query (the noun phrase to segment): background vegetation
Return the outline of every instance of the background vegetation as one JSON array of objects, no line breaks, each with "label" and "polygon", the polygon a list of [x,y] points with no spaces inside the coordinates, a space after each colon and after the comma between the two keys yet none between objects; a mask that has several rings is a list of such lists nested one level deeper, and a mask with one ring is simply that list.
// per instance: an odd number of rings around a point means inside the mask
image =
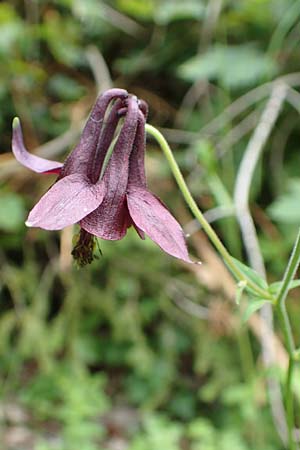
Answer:
[{"label": "background vegetation", "polygon": [[[160,127],[172,146],[194,196],[233,256],[242,259],[246,257],[233,207],[239,164],[255,131],[264,121],[270,132],[260,144],[265,149],[251,185],[251,210],[257,230],[269,281],[281,279],[300,221],[299,85],[300,4],[298,0],[56,0],[12,0],[0,2],[0,437],[0,447],[6,450],[126,450],[263,450],[283,448],[274,426],[265,379],[268,371],[279,379],[286,362],[280,334],[276,333],[276,364],[266,369],[262,362],[260,316],[256,313],[245,323],[246,298],[237,306],[234,301],[235,284],[187,209],[158,148],[150,140],[147,153],[147,170],[150,186],[170,207],[189,235],[188,242],[191,254],[204,262],[201,266],[187,266],[165,255],[150,240],[142,241],[130,229],[126,238],[119,242],[99,241],[103,255],[90,266],[78,271],[71,261],[72,229],[58,233],[26,228],[24,222],[27,212],[55,178],[35,175],[17,164],[10,153],[11,123],[15,114],[21,118],[28,147],[43,156],[62,160],[74,143],[99,90],[114,86],[122,87],[146,100],[150,108],[149,123]],[[296,342],[300,337],[299,291],[293,290],[289,302]],[[272,95],[276,99],[266,117],[262,116]],[[300,386],[296,379],[294,390],[299,397]]]}]

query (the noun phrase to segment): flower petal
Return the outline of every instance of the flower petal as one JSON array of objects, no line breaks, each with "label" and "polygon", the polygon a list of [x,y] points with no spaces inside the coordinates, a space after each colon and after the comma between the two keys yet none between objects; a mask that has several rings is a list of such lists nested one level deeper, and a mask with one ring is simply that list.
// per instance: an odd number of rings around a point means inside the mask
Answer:
[{"label": "flower petal", "polygon": [[127,194],[127,202],[130,215],[135,224],[142,230],[167,253],[186,262],[192,262],[188,255],[186,244],[184,238],[183,231],[180,225],[162,203],[161,201],[148,191],[141,187],[132,187]]},{"label": "flower petal", "polygon": [[[143,113],[139,110],[137,130],[136,129],[136,134],[129,162],[129,167],[128,190],[132,186],[146,187],[145,162],[145,147],[146,143],[145,128],[146,119]],[[142,105],[144,106],[145,101]]]},{"label": "flower petal", "polygon": [[84,128],[79,142],[67,158],[64,164],[62,172],[62,177],[74,172],[78,173],[87,174],[92,161],[93,161],[96,153],[101,159],[99,163],[101,165],[105,156],[109,142],[106,142],[106,148],[100,138],[103,130],[105,115],[110,104],[113,100],[122,99],[126,99],[128,95],[127,91],[122,89],[110,89],[98,97]]},{"label": "flower petal", "polygon": [[108,115],[105,119],[105,124],[101,132],[94,154],[91,155],[88,165],[88,170],[87,174],[93,183],[96,183],[99,179],[103,164],[109,148],[112,143],[117,127],[118,123],[120,119],[119,113],[119,109],[122,103],[120,99],[117,99],[112,106]]},{"label": "flower petal", "polygon": [[149,111],[148,105],[144,100],[140,99],[139,100],[139,108],[140,110],[143,114],[146,120],[147,120],[148,114],[148,109]]},{"label": "flower petal", "polygon": [[[143,231],[133,222],[132,224],[134,227],[139,236],[142,240],[145,240],[145,235],[144,231]],[[132,220],[131,221],[132,223]]]},{"label": "flower petal", "polygon": [[127,228],[132,224],[128,211],[126,201],[126,193],[128,182],[129,159],[136,134],[136,130],[138,121],[138,105],[136,97],[130,96],[128,99],[128,107],[125,119],[110,159],[104,173],[102,180],[105,184],[107,191],[103,201],[99,207],[92,213],[83,219],[80,224],[83,229],[101,238],[111,240],[117,240],[122,238],[126,233]]},{"label": "flower petal", "polygon": [[105,193],[105,188],[103,183],[91,184],[87,177],[80,174],[73,174],[63,178],[54,184],[35,206],[30,213],[26,225],[38,227],[48,230],[59,230],[69,225],[76,223],[96,209],[102,201]]},{"label": "flower petal", "polygon": [[124,202],[118,205],[118,209],[114,208],[111,215],[106,203],[102,209],[102,205],[82,220],[80,222],[81,228],[97,237],[108,240],[120,240],[125,236],[128,228],[132,225],[132,221],[130,217],[126,203],[126,198],[124,197]]},{"label": "flower petal", "polygon": [[47,160],[35,155],[28,152],[24,144],[22,130],[21,126],[20,121],[16,116],[13,121],[13,126],[12,149],[13,153],[18,162],[19,162],[24,166],[38,173],[60,173],[61,167],[64,165],[60,162]]}]

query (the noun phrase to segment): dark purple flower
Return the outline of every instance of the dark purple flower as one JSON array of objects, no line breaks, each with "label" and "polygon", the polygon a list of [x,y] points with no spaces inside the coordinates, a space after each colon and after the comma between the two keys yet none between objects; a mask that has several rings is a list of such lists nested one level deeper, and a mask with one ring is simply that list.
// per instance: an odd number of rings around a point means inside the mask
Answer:
[{"label": "dark purple flower", "polygon": [[180,226],[161,201],[147,190],[144,165],[145,145],[145,126],[148,109],[146,103],[120,89],[110,89],[98,98],[84,129],[79,143],[63,163],[46,160],[29,153],[24,146],[21,127],[18,119],[14,119],[12,148],[16,159],[25,166],[39,173],[59,173],[58,179],[31,211],[26,224],[48,230],[59,230],[71,224],[79,223],[81,229],[79,238],[74,248],[73,255],[82,264],[91,262],[94,245],[93,236],[108,240],[118,240],[124,237],[129,227],[134,226],[142,240],[145,233],[167,253],[185,261],[190,262],[182,230]]}]

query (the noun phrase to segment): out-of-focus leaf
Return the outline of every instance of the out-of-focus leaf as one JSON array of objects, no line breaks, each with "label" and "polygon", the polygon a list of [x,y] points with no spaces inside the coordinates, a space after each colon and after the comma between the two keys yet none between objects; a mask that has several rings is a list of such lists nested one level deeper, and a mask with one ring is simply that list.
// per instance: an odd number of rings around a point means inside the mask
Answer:
[{"label": "out-of-focus leaf", "polygon": [[70,0],[70,9],[74,16],[79,20],[81,25],[80,28],[84,35],[87,35],[95,37],[101,37],[101,39],[109,41],[109,36],[112,30],[122,27],[123,21],[116,23],[116,19],[114,13],[110,9],[108,13],[104,6],[107,6],[100,0]]},{"label": "out-of-focus leaf", "polygon": [[179,450],[179,443],[182,432],[182,425],[177,422],[172,422],[163,416],[155,415],[147,415],[143,420],[143,424],[144,432],[135,437],[129,449],[130,450],[154,450],[158,449],[171,450]]},{"label": "out-of-focus leaf", "polygon": [[159,3],[155,11],[155,16],[154,16],[156,23],[161,25],[165,25],[171,22],[179,20],[191,19],[198,20],[202,18],[205,11],[205,7],[201,0],[188,0],[184,1],[180,0],[166,0]]},{"label": "out-of-focus leaf", "polygon": [[139,51],[131,55],[127,55],[126,58],[121,58],[116,61],[115,65],[116,69],[120,71],[124,75],[132,75],[132,74],[147,70],[152,68],[154,64],[151,56]]},{"label": "out-of-focus leaf", "polygon": [[300,179],[293,179],[289,181],[288,186],[287,192],[282,195],[271,204],[267,210],[271,218],[280,223],[287,224],[300,224],[300,210],[299,206],[300,192]]},{"label": "out-of-focus leaf", "polygon": [[217,80],[226,87],[231,88],[238,88],[251,86],[257,81],[267,75],[274,75],[276,72],[276,64],[271,58],[254,47],[249,45],[231,46],[216,45],[205,53],[194,57],[187,61],[178,68],[178,73],[180,77],[192,82],[202,79]]},{"label": "out-of-focus leaf", "polygon": [[5,231],[12,232],[17,231],[22,225],[24,221],[25,215],[25,209],[23,201],[21,197],[16,194],[10,193],[0,193],[0,229]]},{"label": "out-of-focus leaf", "polygon": [[71,3],[73,13],[83,21],[92,17],[101,17],[103,13],[102,2],[97,0],[74,0]]},{"label": "out-of-focus leaf", "polygon": [[104,12],[102,2],[98,0],[74,0],[71,5],[73,14],[85,25],[88,23],[94,23],[96,20],[99,28],[100,24],[102,28],[103,22],[98,23],[104,18]]},{"label": "out-of-focus leaf", "polygon": [[156,6],[154,0],[118,0],[117,3],[119,9],[125,13],[138,19],[147,20],[152,19],[154,11]]},{"label": "out-of-focus leaf", "polygon": [[[232,257],[233,260],[240,270],[245,276],[256,284],[263,289],[267,290],[268,289],[268,285],[264,279],[254,270],[249,267],[238,260]],[[247,285],[246,288],[247,290]]]},{"label": "out-of-focus leaf", "polygon": [[40,84],[44,82],[47,77],[47,73],[43,68],[22,60],[20,59],[15,59],[9,61],[5,69],[8,70],[12,79],[16,80],[19,86],[22,86],[23,93],[27,92],[31,93],[33,89],[37,90],[37,88]]},{"label": "out-of-focus leaf", "polygon": [[[282,285],[282,281],[273,283],[269,286],[269,290],[271,294],[276,295],[279,291]],[[294,289],[300,286],[300,280],[298,279],[299,280],[294,280],[290,283],[289,287],[289,291],[290,290]]]},{"label": "out-of-focus leaf", "polygon": [[81,85],[75,80],[65,75],[61,74],[57,74],[52,77],[49,82],[49,88],[50,92],[58,97],[63,100],[72,101],[79,99],[85,92],[85,88]]},{"label": "out-of-focus leaf", "polygon": [[2,25],[3,23],[13,21],[17,19],[17,14],[16,16],[15,10],[12,5],[8,4],[7,2],[3,2],[0,6],[0,24]]},{"label": "out-of-focus leaf", "polygon": [[18,39],[21,35],[23,27],[21,22],[15,13],[14,8],[6,3],[0,4],[0,25],[1,29],[0,38],[0,55],[6,54],[12,51],[12,49]]},{"label": "out-of-focus leaf", "polygon": [[242,318],[243,322],[247,322],[253,313],[260,309],[269,301],[265,299],[261,299],[251,298],[250,297],[249,304],[243,314]]},{"label": "out-of-focus leaf", "polygon": [[195,142],[193,146],[193,150],[196,154],[202,167],[207,171],[210,173],[214,173],[217,166],[217,161],[215,149],[211,141],[207,139],[203,138]]},{"label": "out-of-focus leaf", "polygon": [[71,20],[63,19],[56,11],[55,13],[46,15],[46,20],[40,28],[40,35],[47,43],[51,52],[56,60],[66,65],[74,66],[83,64],[85,60],[83,57],[83,50],[80,46],[81,29],[79,28],[78,24]]},{"label": "out-of-focus leaf", "polygon": [[[233,8],[227,11],[226,18],[227,26],[232,30],[238,30],[242,33],[248,24],[253,24],[257,27],[259,25],[265,28],[269,26],[274,27],[274,21],[275,23],[282,17],[283,11],[287,10],[287,4],[290,0],[251,0],[247,1],[237,2],[232,3]],[[257,13],[259,7],[259,14]]]},{"label": "out-of-focus leaf", "polygon": [[209,450],[213,449],[215,446],[216,436],[216,432],[213,426],[209,420],[205,418],[197,418],[189,424],[188,431],[188,436],[193,440],[201,441],[201,445],[205,445],[205,448]]},{"label": "out-of-focus leaf", "polygon": [[17,23],[9,23],[7,24],[1,25],[0,42],[0,52],[1,54],[6,53],[4,54],[11,52],[13,47],[20,36],[22,32],[22,27]]}]

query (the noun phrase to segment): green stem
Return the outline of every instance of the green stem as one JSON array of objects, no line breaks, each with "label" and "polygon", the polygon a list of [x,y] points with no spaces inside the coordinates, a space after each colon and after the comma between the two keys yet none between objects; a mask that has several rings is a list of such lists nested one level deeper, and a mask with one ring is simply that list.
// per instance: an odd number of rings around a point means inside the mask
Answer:
[{"label": "green stem", "polygon": [[285,272],[280,290],[277,296],[276,300],[276,304],[285,304],[286,297],[289,290],[290,285],[294,277],[300,262],[300,228],[292,251],[292,252]]},{"label": "green stem", "polygon": [[161,133],[157,129],[146,123],[146,129],[147,133],[154,137],[160,146],[169,164],[181,192],[185,200],[195,217],[199,222],[204,230],[207,234],[233,274],[238,280],[247,282],[247,286],[263,298],[268,299],[273,299],[269,292],[256,285],[253,281],[246,277],[235,264],[229,253],[201,212],[191,194],[170,148],[167,142]]},{"label": "green stem", "polygon": [[295,346],[290,323],[285,304],[283,305],[277,305],[276,307],[276,311],[281,327],[284,337],[288,353],[290,357],[293,357],[294,353]]},{"label": "green stem", "polygon": [[285,338],[286,344],[290,357],[293,358],[295,346],[290,323],[286,308],[286,299],[289,289],[291,283],[294,277],[300,262],[300,230],[299,230],[292,252],[287,266],[279,292],[275,300],[276,310],[280,321]]},{"label": "green stem", "polygon": [[294,354],[294,361],[295,361],[299,362],[300,360],[300,349],[295,349]]},{"label": "green stem", "polygon": [[286,385],[285,398],[286,396],[286,410],[288,430],[289,448],[290,450],[294,450],[296,447],[293,435],[294,425],[294,417],[293,396],[292,383],[293,371],[296,357],[295,346],[290,322],[286,307],[286,300],[290,285],[294,277],[300,262],[300,229],[299,231],[286,269],[279,292],[276,298],[275,305],[277,314],[280,321],[286,344],[289,355],[289,364]]},{"label": "green stem", "polygon": [[255,373],[255,366],[252,349],[248,329],[245,327],[240,327],[237,331],[237,337],[239,346],[240,354],[241,365],[243,373],[244,379],[246,382],[250,383],[253,381]]},{"label": "green stem", "polygon": [[289,357],[289,363],[287,376],[285,389],[286,405],[286,410],[288,430],[288,434],[289,450],[296,450],[296,446],[294,438],[294,405],[293,400],[292,379],[293,371],[295,363],[293,357]]}]

